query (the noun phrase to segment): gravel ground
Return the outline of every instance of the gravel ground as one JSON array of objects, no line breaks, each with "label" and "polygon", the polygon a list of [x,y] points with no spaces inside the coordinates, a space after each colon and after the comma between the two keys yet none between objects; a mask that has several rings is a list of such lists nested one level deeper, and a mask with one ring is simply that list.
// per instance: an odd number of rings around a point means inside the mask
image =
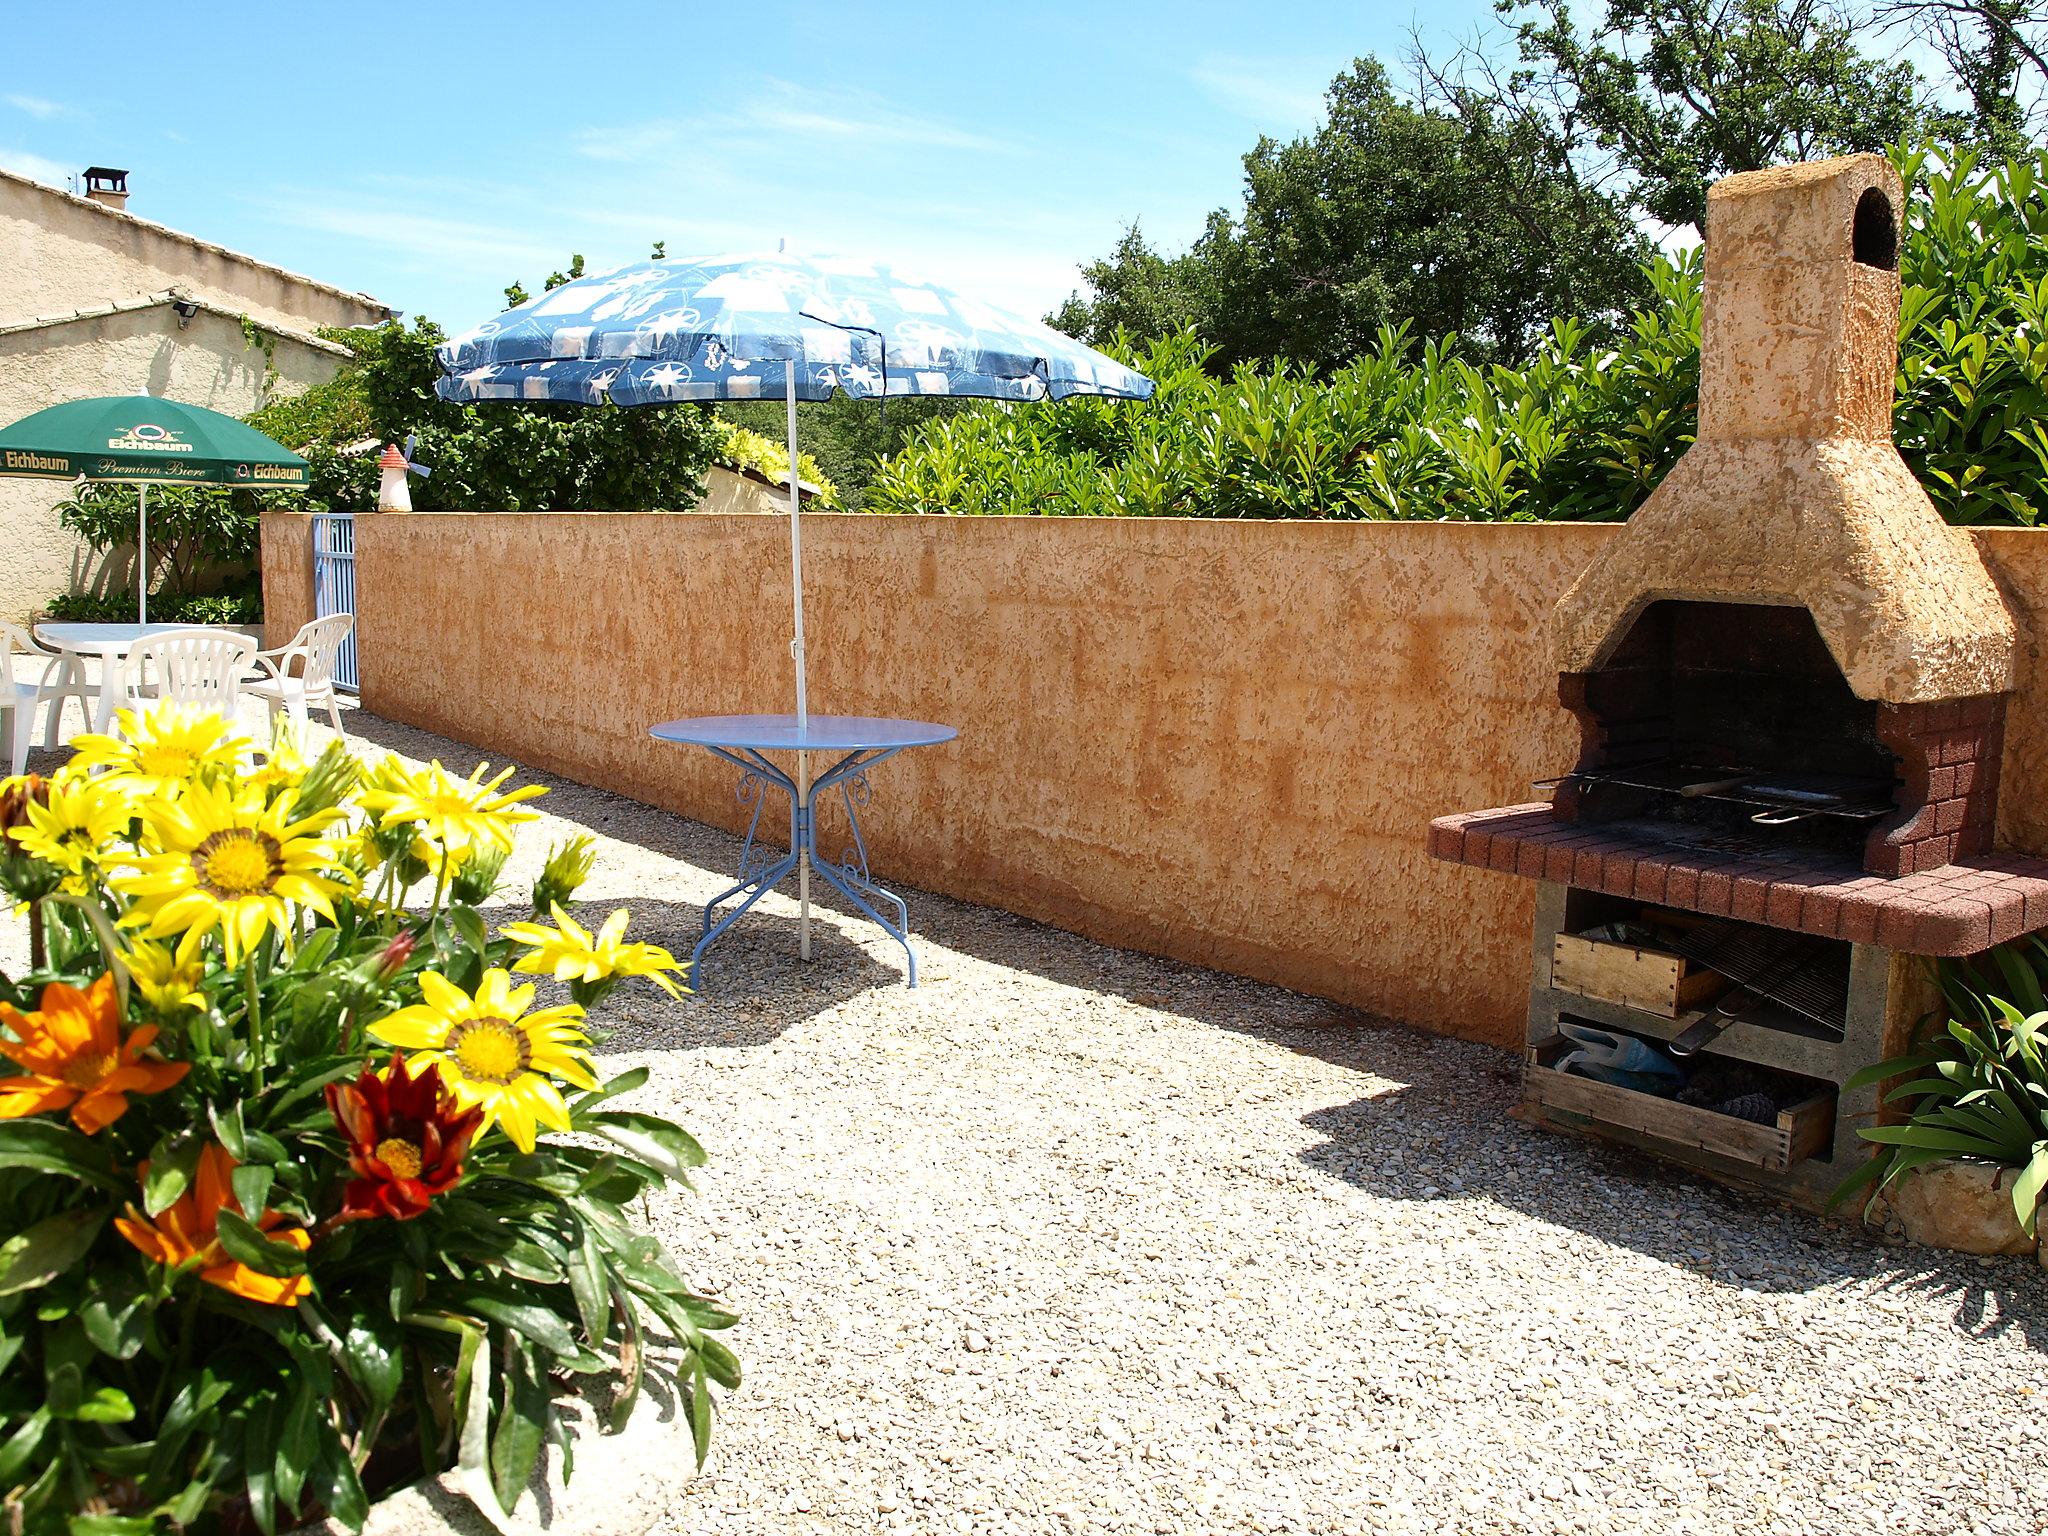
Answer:
[{"label": "gravel ground", "polygon": [[[1307,997],[1089,942],[998,912],[912,894],[925,985],[906,991],[893,945],[828,909],[810,967],[795,960],[794,903],[772,899],[713,952],[704,993],[676,1009],[648,989],[616,995],[603,1017],[605,1065],[653,1069],[639,1103],[675,1112],[711,1150],[696,1192],[651,1213],[700,1284],[735,1307],[748,1382],[724,1404],[709,1468],[692,1477],[681,1426],[637,1442],[624,1468],[586,1452],[567,1504],[576,1529],[672,1532],[1491,1532],[2038,1533],[2048,1529],[2048,1278],[2030,1261],[1984,1261],[1895,1247],[1511,1122],[1517,1067],[1504,1053],[1377,1022]],[[555,781],[512,875],[516,890],[559,830],[589,829],[602,843],[585,915],[631,904],[637,934],[687,950],[701,902],[735,862],[735,840],[632,801]],[[443,739],[358,715],[357,737],[466,770],[479,754]]]}]

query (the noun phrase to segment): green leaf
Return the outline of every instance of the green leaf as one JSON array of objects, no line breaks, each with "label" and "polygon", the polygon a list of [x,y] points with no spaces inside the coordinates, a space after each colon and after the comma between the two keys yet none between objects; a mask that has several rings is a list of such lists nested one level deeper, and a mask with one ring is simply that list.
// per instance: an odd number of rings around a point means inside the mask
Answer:
[{"label": "green leaf", "polygon": [[371,1416],[385,1412],[395,1400],[404,1379],[403,1333],[397,1322],[381,1311],[366,1311],[351,1320],[342,1339],[348,1374],[362,1393]]},{"label": "green leaf", "polygon": [[275,1168],[260,1164],[237,1165],[230,1176],[233,1192],[244,1217],[253,1222],[259,1219],[265,1209],[275,1177]]},{"label": "green leaf", "polygon": [[147,1516],[120,1516],[108,1514],[70,1515],[67,1520],[68,1536],[149,1536],[158,1528],[154,1518]]},{"label": "green leaf", "polygon": [[488,931],[481,915],[472,907],[465,905],[454,905],[447,910],[446,917],[473,953],[480,956],[487,951],[489,943]]},{"label": "green leaf", "polygon": [[491,1447],[493,1487],[500,1505],[508,1512],[514,1511],[532,1476],[544,1441],[551,1402],[543,1370],[533,1358],[530,1348],[516,1341],[508,1351],[505,1393]]},{"label": "green leaf", "polygon": [[127,1394],[111,1386],[99,1386],[82,1399],[71,1415],[77,1422],[114,1424],[131,1422],[136,1416],[136,1409]]},{"label": "green leaf", "polygon": [[88,1138],[68,1126],[52,1120],[23,1119],[0,1122],[0,1169],[15,1168],[66,1175],[119,1194],[129,1187],[114,1169],[111,1145]]},{"label": "green leaf", "polygon": [[611,1098],[630,1092],[642,1086],[648,1081],[650,1074],[646,1067],[636,1067],[609,1079],[598,1088],[571,1099],[569,1103],[573,1127],[582,1128],[579,1118]]},{"label": "green leaf", "polygon": [[490,1359],[487,1330],[462,1324],[456,1375],[456,1397],[462,1425],[458,1439],[457,1473],[464,1490],[478,1510],[506,1536],[512,1536],[507,1515],[498,1500],[489,1465]]},{"label": "green leaf", "polygon": [[192,1127],[182,1127],[166,1134],[157,1141],[148,1158],[148,1170],[142,1181],[143,1207],[146,1213],[153,1217],[168,1209],[186,1191],[195,1172],[205,1143]]},{"label": "green leaf", "polygon": [[276,1495],[281,1507],[297,1512],[305,1482],[317,1463],[321,1448],[321,1401],[313,1384],[301,1378],[294,1382],[291,1401],[279,1431],[275,1464]]},{"label": "green leaf", "polygon": [[305,1274],[307,1267],[306,1254],[288,1245],[270,1240],[251,1222],[231,1208],[224,1208],[217,1213],[217,1234],[222,1248],[233,1259],[260,1274],[283,1278]]},{"label": "green leaf", "polygon": [[275,1400],[266,1396],[250,1404],[243,1425],[242,1460],[244,1484],[252,1515],[260,1529],[268,1535],[276,1530],[276,1466],[279,1426]]},{"label": "green leaf", "polygon": [[218,1140],[237,1162],[245,1162],[249,1156],[245,1132],[242,1106],[239,1101],[223,1110],[218,1104],[209,1105],[208,1114]]},{"label": "green leaf", "polygon": [[85,1333],[97,1349],[117,1359],[130,1359],[138,1352],[147,1337],[155,1305],[154,1296],[142,1284],[139,1278],[129,1272],[111,1272],[94,1276],[88,1298],[78,1313]]},{"label": "green leaf", "polygon": [[500,1323],[515,1330],[553,1355],[566,1360],[584,1360],[588,1355],[575,1340],[568,1324],[559,1314],[542,1305],[519,1301],[480,1291],[460,1292],[453,1304],[489,1322]]},{"label": "green leaf", "polygon": [[587,1117],[589,1128],[640,1161],[657,1170],[669,1179],[686,1184],[688,1169],[705,1163],[705,1154],[700,1145],[680,1127],[657,1117],[613,1112],[600,1112]]},{"label": "green leaf", "polygon": [[47,1407],[37,1407],[0,1446],[0,1487],[13,1487],[18,1483],[52,1421],[53,1416]]},{"label": "green leaf", "polygon": [[2014,1183],[2012,1193],[2014,1208],[2024,1230],[2030,1234],[2035,1231],[2044,1188],[2048,1188],[2048,1139],[2034,1143],[2033,1155]]},{"label": "green leaf", "polygon": [[603,1255],[591,1230],[586,1226],[581,1229],[578,1249],[568,1265],[568,1279],[585,1335],[592,1343],[600,1343],[607,1337],[609,1317],[609,1287]]},{"label": "green leaf", "polygon": [[35,1223],[0,1245],[0,1297],[40,1287],[69,1270],[91,1247],[107,1217],[106,1208],[62,1212]]}]

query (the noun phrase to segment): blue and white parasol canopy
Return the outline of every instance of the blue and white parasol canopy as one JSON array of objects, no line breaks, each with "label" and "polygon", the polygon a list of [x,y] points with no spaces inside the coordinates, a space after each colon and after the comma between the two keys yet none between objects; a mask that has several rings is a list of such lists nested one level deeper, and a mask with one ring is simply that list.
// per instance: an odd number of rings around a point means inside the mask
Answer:
[{"label": "blue and white parasol canopy", "polygon": [[1076,394],[1142,400],[1152,396],[1153,381],[1053,329],[871,261],[764,254],[662,259],[568,282],[442,344],[438,395],[451,401],[546,400],[631,406],[694,401],[785,398],[785,364],[793,363],[796,398],[816,402],[840,391],[854,397],[954,396],[1016,401],[1060,400]]}]

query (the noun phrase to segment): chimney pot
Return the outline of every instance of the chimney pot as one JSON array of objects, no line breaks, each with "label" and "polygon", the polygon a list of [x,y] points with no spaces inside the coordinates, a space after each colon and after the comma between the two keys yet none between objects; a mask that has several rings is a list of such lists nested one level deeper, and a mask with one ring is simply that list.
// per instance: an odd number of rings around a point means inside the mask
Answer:
[{"label": "chimney pot", "polygon": [[126,183],[127,170],[94,165],[86,169],[86,198],[116,210],[124,209],[129,195]]},{"label": "chimney pot", "polygon": [[1899,303],[1898,212],[1905,194],[1896,170],[1882,155],[1860,155],[1731,176],[1710,189],[1707,229],[1699,436],[1703,438],[1891,440]]}]

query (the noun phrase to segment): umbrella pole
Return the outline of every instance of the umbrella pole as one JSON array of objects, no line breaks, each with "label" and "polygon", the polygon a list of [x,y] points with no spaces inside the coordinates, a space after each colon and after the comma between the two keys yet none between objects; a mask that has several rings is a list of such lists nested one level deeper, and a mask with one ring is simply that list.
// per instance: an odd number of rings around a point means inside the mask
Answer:
[{"label": "umbrella pole", "polygon": [[[791,647],[795,670],[799,738],[807,734],[808,718],[803,602],[795,365],[793,358],[785,360],[785,383],[791,563],[793,596],[793,639]],[[801,749],[797,754],[797,785],[799,802],[805,812],[799,854],[799,885],[800,907],[799,953],[802,961],[811,959],[810,902],[810,815],[809,752]]]},{"label": "umbrella pole", "polygon": [[147,623],[148,552],[147,531],[147,482],[139,484],[138,515],[138,617],[140,623]]}]

